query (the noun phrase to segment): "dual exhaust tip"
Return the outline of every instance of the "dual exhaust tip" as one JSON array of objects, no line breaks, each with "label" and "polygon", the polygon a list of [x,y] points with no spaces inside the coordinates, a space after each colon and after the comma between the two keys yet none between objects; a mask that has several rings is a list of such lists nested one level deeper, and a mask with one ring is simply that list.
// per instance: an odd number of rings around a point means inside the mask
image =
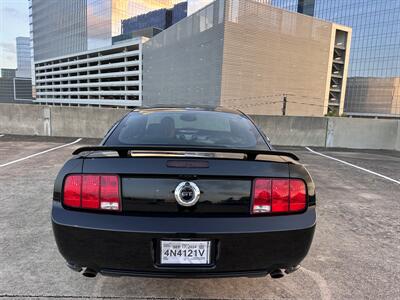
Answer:
[{"label": "dual exhaust tip", "polygon": [[283,269],[279,269],[273,270],[273,271],[269,273],[272,279],[277,279],[281,278],[285,276],[285,274],[289,274],[292,273],[300,268],[300,265],[296,265],[288,268],[284,270]]},{"label": "dual exhaust tip", "polygon": [[98,272],[94,270],[89,268],[85,268],[85,269],[82,274],[83,276],[87,277],[92,278],[96,277],[97,273]]},{"label": "dual exhaust tip", "polygon": [[90,268],[83,268],[80,266],[75,265],[71,263],[67,262],[67,266],[72,270],[77,272],[81,272],[83,269],[82,275],[86,277],[92,278],[96,277],[96,276],[98,272]]}]

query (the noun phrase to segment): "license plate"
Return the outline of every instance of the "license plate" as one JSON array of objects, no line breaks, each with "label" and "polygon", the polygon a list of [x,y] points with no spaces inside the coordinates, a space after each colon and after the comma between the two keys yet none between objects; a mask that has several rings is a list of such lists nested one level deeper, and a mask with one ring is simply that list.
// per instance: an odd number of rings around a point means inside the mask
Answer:
[{"label": "license plate", "polygon": [[196,264],[203,265],[210,264],[210,249],[211,241],[161,241],[161,258],[160,260],[161,264],[187,264],[185,265]]}]

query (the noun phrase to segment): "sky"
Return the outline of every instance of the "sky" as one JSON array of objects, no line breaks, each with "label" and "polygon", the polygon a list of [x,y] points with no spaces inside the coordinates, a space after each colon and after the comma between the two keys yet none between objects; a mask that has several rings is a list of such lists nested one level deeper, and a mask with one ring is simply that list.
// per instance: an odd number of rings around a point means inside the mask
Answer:
[{"label": "sky", "polygon": [[29,37],[29,5],[28,0],[0,0],[0,68],[17,68],[16,57],[16,37],[22,36],[25,37]]}]

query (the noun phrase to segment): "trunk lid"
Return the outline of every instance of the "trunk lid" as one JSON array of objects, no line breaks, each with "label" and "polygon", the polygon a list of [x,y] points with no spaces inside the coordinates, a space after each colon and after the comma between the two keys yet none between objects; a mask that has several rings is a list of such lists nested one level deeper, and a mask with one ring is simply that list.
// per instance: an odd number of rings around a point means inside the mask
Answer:
[{"label": "trunk lid", "polygon": [[[129,214],[156,214],[185,215],[189,216],[214,214],[229,215],[250,215],[252,180],[257,177],[268,177],[289,178],[289,172],[288,161],[279,157],[272,157],[265,160],[218,159],[202,158],[160,157],[88,157],[84,159],[83,173],[97,174],[118,174],[121,180],[122,212]],[[186,207],[178,204],[174,194],[177,186],[183,182],[193,182],[200,190],[200,196],[198,201],[194,206]]]}]

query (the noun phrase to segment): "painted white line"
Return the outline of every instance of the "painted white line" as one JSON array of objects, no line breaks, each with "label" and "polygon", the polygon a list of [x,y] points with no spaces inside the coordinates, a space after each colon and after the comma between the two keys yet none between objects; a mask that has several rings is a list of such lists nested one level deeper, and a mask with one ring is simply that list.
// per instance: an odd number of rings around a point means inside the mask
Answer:
[{"label": "painted white line", "polygon": [[3,137],[4,135],[5,134],[0,134],[0,137]]},{"label": "painted white line", "polygon": [[310,276],[316,283],[317,284],[321,294],[321,299],[326,300],[330,300],[331,298],[331,292],[327,283],[325,279],[318,273],[307,269],[302,266],[300,269],[302,271]]},{"label": "painted white line", "polygon": [[0,168],[3,167],[16,163],[41,155],[55,150],[75,144],[81,141],[83,139],[81,138],[78,139],[70,143],[61,145],[50,149],[27,156],[16,160],[5,163],[0,165]]},{"label": "painted white line", "polygon": [[319,155],[323,157],[337,161],[347,165],[361,170],[366,172],[380,177],[395,183],[400,184],[400,181],[394,179],[384,175],[378,173],[364,168],[358,166],[342,160],[329,156],[311,149],[312,148],[306,147],[305,147],[307,150],[315,154]]}]

